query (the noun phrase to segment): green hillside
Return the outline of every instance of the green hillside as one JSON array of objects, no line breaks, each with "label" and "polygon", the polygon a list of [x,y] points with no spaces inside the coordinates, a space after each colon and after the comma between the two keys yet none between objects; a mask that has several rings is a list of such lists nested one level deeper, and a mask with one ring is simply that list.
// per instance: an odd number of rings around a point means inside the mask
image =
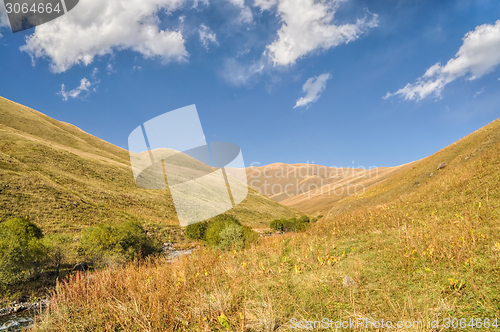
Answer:
[{"label": "green hillside", "polygon": [[[127,220],[137,220],[144,223],[148,230],[163,229],[167,234],[179,227],[171,197],[166,190],[147,190],[136,187],[131,170],[128,151],[122,149],[84,132],[75,126],[55,120],[39,112],[0,97],[0,221],[4,221],[12,217],[26,217],[41,226],[45,233],[76,233],[87,226],[107,222],[121,222]],[[255,225],[263,225],[277,218],[295,216],[295,212],[272,201],[252,191],[244,202],[229,212],[245,223]]]}]

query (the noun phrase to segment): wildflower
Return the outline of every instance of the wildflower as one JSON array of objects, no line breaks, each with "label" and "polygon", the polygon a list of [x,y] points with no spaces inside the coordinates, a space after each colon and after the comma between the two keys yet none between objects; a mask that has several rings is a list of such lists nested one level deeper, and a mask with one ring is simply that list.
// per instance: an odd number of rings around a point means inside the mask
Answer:
[{"label": "wildflower", "polygon": [[227,329],[230,329],[230,326],[229,321],[227,317],[224,313],[222,313],[218,316],[218,320],[221,325]]},{"label": "wildflower", "polygon": [[500,251],[500,242],[495,242],[494,248],[492,248],[496,251]]}]

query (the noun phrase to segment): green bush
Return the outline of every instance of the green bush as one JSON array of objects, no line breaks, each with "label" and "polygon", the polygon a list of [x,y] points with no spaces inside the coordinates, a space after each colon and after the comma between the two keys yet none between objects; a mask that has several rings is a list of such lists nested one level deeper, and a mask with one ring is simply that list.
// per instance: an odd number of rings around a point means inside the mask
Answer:
[{"label": "green bush", "polygon": [[258,235],[250,228],[241,224],[237,219],[229,215],[221,215],[211,219],[208,222],[189,225],[186,229],[186,237],[193,239],[198,239],[203,241],[210,246],[225,249],[232,247],[238,248],[242,248],[258,238]]},{"label": "green bush", "polygon": [[79,254],[99,265],[110,265],[119,264],[156,253],[160,252],[160,248],[159,244],[149,237],[139,223],[133,221],[129,221],[118,225],[114,225],[106,224],[88,228],[82,237],[78,251]]},{"label": "green bush", "polygon": [[316,222],[320,219],[323,218],[323,215],[318,215],[320,216],[315,217],[310,220],[311,223],[315,223]]},{"label": "green bush", "polygon": [[221,240],[219,246],[222,249],[227,249],[233,247],[239,249],[243,248],[245,244],[245,240],[244,236],[243,227],[235,224],[231,224],[226,227],[221,231],[219,235]]},{"label": "green bush", "polygon": [[206,235],[206,231],[208,227],[208,223],[206,222],[202,222],[193,224],[187,226],[185,233],[186,237],[190,239],[197,240],[204,240]]},{"label": "green bush", "polygon": [[59,275],[59,270],[62,264],[74,262],[74,250],[72,247],[73,242],[73,238],[69,235],[57,234],[50,234],[43,237],[43,245],[47,248],[47,256],[48,264],[54,268],[57,275]]},{"label": "green bush", "polygon": [[300,217],[297,221],[301,223],[308,223],[310,222],[310,218],[308,216],[304,215],[305,216]]},{"label": "green bush", "polygon": [[270,228],[276,231],[285,232],[303,232],[309,227],[310,221],[309,217],[305,215],[299,218],[281,219],[275,220],[270,223]]},{"label": "green bush", "polygon": [[0,284],[5,286],[11,284],[22,281],[29,276],[37,276],[47,259],[47,247],[42,243],[43,234],[40,228],[26,219],[22,218],[14,218],[0,224]]}]

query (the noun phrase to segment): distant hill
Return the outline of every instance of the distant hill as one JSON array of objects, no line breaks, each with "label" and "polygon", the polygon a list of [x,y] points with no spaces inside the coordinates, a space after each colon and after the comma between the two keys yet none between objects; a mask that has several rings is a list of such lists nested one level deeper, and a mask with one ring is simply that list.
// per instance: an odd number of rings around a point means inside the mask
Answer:
[{"label": "distant hill", "polygon": [[307,214],[318,215],[326,214],[336,203],[350,195],[362,195],[367,189],[409,166],[409,164],[396,167],[336,168],[310,164],[292,164],[276,163],[267,166],[247,168],[248,183],[261,193],[282,204],[299,210]]},{"label": "distant hill", "polygon": [[[473,204],[479,204],[479,199],[474,203],[469,201],[476,196],[490,200],[490,204],[500,197],[500,169],[498,165],[498,157],[500,153],[500,118],[432,155],[407,165],[383,181],[368,189],[364,195],[360,196],[353,195],[340,201],[328,211],[326,220],[332,220],[340,213],[360,208],[364,209],[373,206],[379,206],[384,204],[401,202],[418,205],[432,205],[443,214],[445,210],[456,211],[458,207],[468,201]],[[438,166],[444,166],[443,168],[438,170]]]},{"label": "distant hill", "polygon": [[[150,225],[178,225],[174,205],[167,190],[145,190],[136,186],[131,169],[128,151],[113,145],[87,133],[72,125],[58,121],[32,109],[0,97],[0,222],[15,216],[25,216],[37,223],[47,232],[77,232],[86,226],[104,222],[117,222],[130,219],[136,219]],[[296,216],[296,211],[281,205],[251,190],[245,201],[229,212],[245,223],[257,226],[278,218]]]}]

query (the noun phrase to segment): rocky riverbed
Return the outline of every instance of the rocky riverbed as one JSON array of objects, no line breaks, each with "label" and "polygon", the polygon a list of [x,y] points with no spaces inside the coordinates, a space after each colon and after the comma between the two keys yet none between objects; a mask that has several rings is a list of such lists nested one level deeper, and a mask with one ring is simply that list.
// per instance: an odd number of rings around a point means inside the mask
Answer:
[{"label": "rocky riverbed", "polygon": [[27,302],[17,303],[15,302],[11,304],[12,305],[6,307],[0,308],[0,317],[2,316],[6,316],[21,313],[27,311],[31,311],[44,309],[47,306],[48,302],[47,300],[42,300],[38,302]]},{"label": "rocky riverbed", "polygon": [[15,302],[10,305],[6,307],[0,308],[0,332],[17,332],[29,327],[33,325],[34,318],[37,312],[43,309],[47,306],[48,302],[47,300],[43,300],[38,302]]}]

